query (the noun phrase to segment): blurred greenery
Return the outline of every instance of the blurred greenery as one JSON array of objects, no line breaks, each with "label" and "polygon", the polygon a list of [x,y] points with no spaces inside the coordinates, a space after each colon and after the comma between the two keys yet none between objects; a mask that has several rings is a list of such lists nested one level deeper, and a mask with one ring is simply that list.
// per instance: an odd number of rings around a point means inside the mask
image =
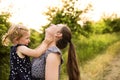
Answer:
[{"label": "blurred greenery", "polygon": [[[0,54],[0,80],[7,80],[8,79],[9,71],[9,47],[2,46],[2,42],[1,44],[2,39],[0,39],[0,49],[1,47]],[[2,35],[5,34],[5,33],[9,27],[10,23],[8,21],[9,16],[10,18],[10,14],[9,13],[5,13],[3,12],[0,16],[0,38],[2,38]],[[6,78],[6,76],[7,76],[7,77]]]},{"label": "blurred greenery", "polygon": [[81,22],[82,18],[80,16],[92,10],[91,7],[92,9],[92,5],[90,4],[83,10],[81,10],[75,7],[75,3],[77,3],[77,0],[62,0],[63,6],[62,8],[54,7],[49,7],[47,12],[43,13],[49,18],[47,19],[51,22],[48,24],[57,24],[61,23],[66,24],[70,27],[71,30],[73,35],[78,35],[83,34],[81,35],[87,36],[87,32],[86,34],[85,29],[84,31],[82,27],[79,23],[80,20]]},{"label": "blurred greenery", "polygon": [[[78,0],[62,0],[64,4],[63,6],[64,7],[60,9],[56,7],[50,7],[48,8],[48,12],[45,12],[46,16],[48,16],[48,21],[49,19],[50,23],[43,26],[44,29],[50,25],[52,23],[56,24],[60,23],[64,23],[68,25],[72,31],[73,37],[73,39],[72,40],[75,46],[78,62],[80,67],[86,63],[86,61],[90,60],[94,58],[99,54],[102,54],[107,47],[120,40],[120,23],[119,25],[120,18],[113,15],[105,17],[105,16],[100,20],[96,22],[93,22],[86,19],[87,20],[84,20],[80,17],[81,15],[86,13],[90,11],[92,6],[90,4],[84,9],[86,10],[80,10],[75,8],[74,5],[77,1]],[[2,46],[2,44],[0,43],[1,50],[0,51],[0,80],[8,80],[9,74],[9,47]],[[4,13],[0,14],[0,38],[1,36],[0,42],[1,42],[2,36],[8,29],[10,25],[10,23],[8,20],[10,16],[10,14],[8,13]],[[31,42],[29,47],[32,48],[34,48],[40,44],[44,37],[44,34],[40,34],[40,33],[32,29],[31,30]],[[66,80],[67,76],[66,69],[67,51],[67,48],[63,50],[63,54],[64,64],[62,65],[61,72],[61,80]],[[83,21],[84,24],[82,25],[79,24],[78,21]]]}]

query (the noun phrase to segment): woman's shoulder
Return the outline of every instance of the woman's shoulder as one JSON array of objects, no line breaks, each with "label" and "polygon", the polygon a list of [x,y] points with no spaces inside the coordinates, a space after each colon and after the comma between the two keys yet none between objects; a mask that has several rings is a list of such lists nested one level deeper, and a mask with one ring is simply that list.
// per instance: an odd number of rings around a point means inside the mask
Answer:
[{"label": "woman's shoulder", "polygon": [[[52,57],[60,57],[61,59],[61,63],[63,63],[62,53],[60,49],[58,47],[54,46],[53,46],[49,48],[48,49],[46,52],[46,56],[47,58],[49,53],[49,58],[56,59]],[[54,54],[51,54],[52,53]]]},{"label": "woman's shoulder", "polygon": [[57,47],[55,46],[51,46],[53,47],[49,47],[46,52],[53,53],[59,53],[61,55],[62,54],[61,50]]}]

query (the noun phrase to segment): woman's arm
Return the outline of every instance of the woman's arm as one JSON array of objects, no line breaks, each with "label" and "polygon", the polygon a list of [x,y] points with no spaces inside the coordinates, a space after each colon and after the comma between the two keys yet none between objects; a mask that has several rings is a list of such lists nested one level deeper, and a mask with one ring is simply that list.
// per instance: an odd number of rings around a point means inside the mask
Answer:
[{"label": "woman's arm", "polygon": [[45,80],[59,80],[59,71],[60,59],[60,55],[55,53],[52,53],[48,54],[46,61],[45,74]]}]

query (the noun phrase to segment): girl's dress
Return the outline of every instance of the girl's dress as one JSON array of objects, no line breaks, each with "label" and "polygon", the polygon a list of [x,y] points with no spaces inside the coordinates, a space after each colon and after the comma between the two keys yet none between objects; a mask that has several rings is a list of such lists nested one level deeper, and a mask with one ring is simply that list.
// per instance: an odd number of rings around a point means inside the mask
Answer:
[{"label": "girl's dress", "polygon": [[17,55],[16,51],[18,46],[24,46],[26,45],[19,44],[15,46],[11,46],[10,55],[10,73],[9,80],[31,80],[31,65],[30,58],[27,56],[23,57],[25,58],[21,58]]},{"label": "girl's dress", "polygon": [[[60,50],[55,46],[48,48],[48,50],[38,58],[33,58],[32,63],[32,79],[35,80],[45,80],[45,71],[46,59],[48,55],[48,54],[52,53],[59,54],[61,55],[61,64],[60,63],[59,68],[59,74],[60,72],[60,66],[62,63],[63,59],[62,61],[62,54]],[[52,64],[51,63],[51,65],[52,65]]]}]

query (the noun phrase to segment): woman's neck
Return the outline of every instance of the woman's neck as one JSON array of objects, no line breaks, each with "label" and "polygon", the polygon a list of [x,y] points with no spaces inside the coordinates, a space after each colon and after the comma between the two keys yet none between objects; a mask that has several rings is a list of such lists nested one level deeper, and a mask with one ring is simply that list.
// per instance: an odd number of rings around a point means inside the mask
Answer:
[{"label": "woman's neck", "polygon": [[56,42],[51,42],[53,43],[50,43],[48,47],[56,46]]}]

